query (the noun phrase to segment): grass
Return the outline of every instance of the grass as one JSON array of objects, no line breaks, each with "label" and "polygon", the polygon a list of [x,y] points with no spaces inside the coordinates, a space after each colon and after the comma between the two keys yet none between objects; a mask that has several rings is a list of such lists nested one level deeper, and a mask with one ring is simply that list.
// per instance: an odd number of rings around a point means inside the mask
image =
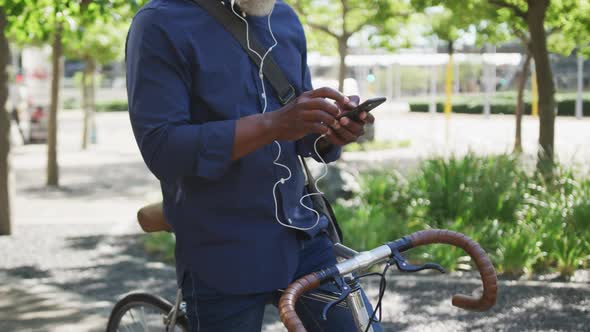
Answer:
[{"label": "grass", "polygon": [[402,148],[406,148],[411,146],[411,140],[401,140],[399,141],[370,141],[363,143],[356,143],[356,142],[349,144],[344,147],[344,151],[347,152],[372,151],[386,150],[391,149]]}]

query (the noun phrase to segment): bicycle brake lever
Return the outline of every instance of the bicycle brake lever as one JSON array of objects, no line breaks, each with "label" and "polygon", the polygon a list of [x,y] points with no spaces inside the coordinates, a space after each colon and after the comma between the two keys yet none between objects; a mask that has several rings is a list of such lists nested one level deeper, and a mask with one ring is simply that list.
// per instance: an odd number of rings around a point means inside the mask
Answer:
[{"label": "bicycle brake lever", "polygon": [[437,270],[441,273],[446,273],[443,267],[438,264],[434,263],[427,263],[420,265],[415,265],[409,264],[406,260],[398,251],[393,253],[393,257],[392,259],[395,263],[397,267],[400,271],[407,272],[416,272],[429,269]]},{"label": "bicycle brake lever", "polygon": [[325,306],[322,312],[322,318],[324,321],[327,320],[327,312],[333,307],[337,305],[341,302],[346,299],[347,296],[351,293],[352,289],[351,287],[346,284],[346,282],[344,282],[342,278],[341,278],[336,277],[335,281],[337,285],[340,289],[341,293],[340,297],[336,300],[329,303]]}]

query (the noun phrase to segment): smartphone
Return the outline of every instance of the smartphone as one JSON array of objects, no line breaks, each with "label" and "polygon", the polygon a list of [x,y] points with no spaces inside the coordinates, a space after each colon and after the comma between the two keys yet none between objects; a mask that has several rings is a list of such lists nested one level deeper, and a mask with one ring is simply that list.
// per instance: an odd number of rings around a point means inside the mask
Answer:
[{"label": "smartphone", "polygon": [[359,116],[361,112],[369,112],[386,101],[386,97],[379,97],[377,98],[368,99],[353,109],[347,112],[345,112],[336,117],[337,121],[338,120],[343,117],[347,117],[352,120],[359,121]]}]

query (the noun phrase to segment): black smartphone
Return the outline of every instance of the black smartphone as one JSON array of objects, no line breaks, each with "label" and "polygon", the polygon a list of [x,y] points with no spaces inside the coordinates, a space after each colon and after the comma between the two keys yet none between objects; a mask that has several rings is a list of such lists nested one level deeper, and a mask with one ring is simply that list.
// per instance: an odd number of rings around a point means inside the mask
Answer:
[{"label": "black smartphone", "polygon": [[338,120],[343,117],[347,117],[352,120],[359,121],[359,116],[361,112],[369,112],[386,101],[386,97],[379,97],[377,98],[372,98],[365,101],[353,109],[347,112],[345,112],[336,117]]}]

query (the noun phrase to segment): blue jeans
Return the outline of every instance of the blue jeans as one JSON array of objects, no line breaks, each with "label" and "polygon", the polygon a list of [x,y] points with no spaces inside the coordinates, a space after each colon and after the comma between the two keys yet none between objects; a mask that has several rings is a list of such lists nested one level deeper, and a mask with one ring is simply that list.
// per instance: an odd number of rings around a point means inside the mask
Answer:
[{"label": "blue jeans", "polygon": [[[265,307],[266,303],[277,303],[280,295],[276,292],[242,295],[225,294],[208,287],[195,277],[196,276],[188,270],[183,279],[182,288],[183,297],[185,301],[191,332],[256,332],[261,331]],[[307,330],[312,331],[356,332],[356,326],[351,313],[347,308],[336,306],[330,310],[326,322],[321,317],[321,313],[327,303],[305,297],[299,300],[296,309]],[[300,260],[296,278],[335,264],[336,258],[333,252],[331,241],[323,232],[314,238],[301,241]],[[339,291],[333,283],[326,283],[320,287],[320,290],[336,292]],[[367,306],[372,314],[372,308],[365,294],[361,291]],[[373,327],[376,332],[380,332],[382,328],[375,322]]]}]

